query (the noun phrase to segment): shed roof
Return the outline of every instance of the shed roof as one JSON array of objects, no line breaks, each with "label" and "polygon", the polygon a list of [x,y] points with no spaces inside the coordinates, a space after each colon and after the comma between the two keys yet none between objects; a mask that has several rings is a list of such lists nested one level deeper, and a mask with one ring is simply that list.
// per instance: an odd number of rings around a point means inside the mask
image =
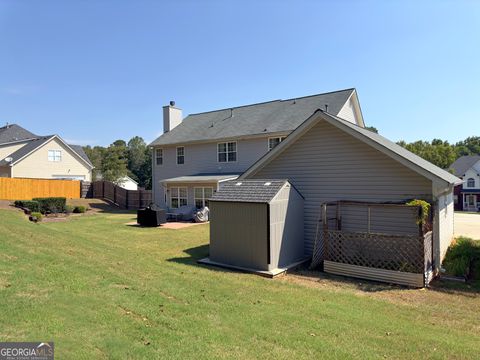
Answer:
[{"label": "shed roof", "polygon": [[479,161],[480,161],[480,155],[470,155],[466,156],[463,156],[459,158],[451,165],[449,169],[452,170],[455,175],[460,177],[465,175],[466,171],[472,167]]},{"label": "shed roof", "polygon": [[231,181],[225,183],[220,190],[216,192],[210,200],[212,201],[235,202],[240,202],[269,203],[283,186],[289,181],[285,180],[270,180],[253,180]]},{"label": "shed roof", "polygon": [[297,128],[302,122],[318,108],[324,108],[326,104],[330,113],[337,115],[351,96],[356,92],[354,88],[332,92],[285,100],[278,100],[194,114],[188,116],[175,128],[159,137],[149,145],[153,146],[162,145],[181,144],[198,141],[207,141],[245,136],[264,135],[270,133],[281,133],[290,132]]}]

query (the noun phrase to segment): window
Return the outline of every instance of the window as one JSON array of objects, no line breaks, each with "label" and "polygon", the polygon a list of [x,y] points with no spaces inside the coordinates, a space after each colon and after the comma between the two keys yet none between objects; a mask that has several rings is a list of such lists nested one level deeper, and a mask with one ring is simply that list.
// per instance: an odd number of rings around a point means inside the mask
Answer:
[{"label": "window", "polygon": [[48,150],[48,161],[56,162],[60,162],[62,158],[61,150]]},{"label": "window", "polygon": [[218,162],[235,162],[237,159],[237,143],[235,142],[226,142],[224,143],[218,143],[217,146],[218,158]]},{"label": "window", "polygon": [[176,148],[177,154],[177,164],[184,164],[185,160],[185,148],[183,147],[178,147]]},{"label": "window", "polygon": [[196,188],[194,189],[195,207],[199,209],[208,206],[208,199],[212,197],[213,193],[213,188],[209,187],[204,187],[206,188]]},{"label": "window", "polygon": [[185,187],[172,187],[170,190],[170,207],[173,208],[178,208],[182,206],[186,206],[188,202],[187,201],[187,188]]},{"label": "window", "polygon": [[467,181],[467,187],[475,187],[475,182],[474,178],[469,178]]},{"label": "window", "polygon": [[163,149],[156,149],[155,153],[156,155],[156,165],[162,165],[163,163]]},{"label": "window", "polygon": [[286,138],[284,137],[273,137],[268,139],[268,149],[269,151],[273,149],[276,146],[282,141]]}]

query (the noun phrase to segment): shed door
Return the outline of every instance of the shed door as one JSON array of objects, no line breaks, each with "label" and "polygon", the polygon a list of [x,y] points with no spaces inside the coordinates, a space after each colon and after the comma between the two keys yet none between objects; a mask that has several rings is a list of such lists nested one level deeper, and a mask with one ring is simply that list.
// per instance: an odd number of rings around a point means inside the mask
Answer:
[{"label": "shed door", "polygon": [[269,245],[268,238],[268,204],[250,203],[216,202],[210,202],[211,217],[210,220],[210,260],[235,266],[257,269],[258,270],[268,270],[269,255],[268,250]]}]

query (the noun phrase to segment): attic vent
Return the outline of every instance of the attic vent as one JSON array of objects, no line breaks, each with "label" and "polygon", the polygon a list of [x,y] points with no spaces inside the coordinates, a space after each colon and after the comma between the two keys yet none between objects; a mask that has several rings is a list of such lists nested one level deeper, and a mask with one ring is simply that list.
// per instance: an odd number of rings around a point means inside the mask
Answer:
[{"label": "attic vent", "polygon": [[268,182],[264,183],[264,186],[268,186],[271,185],[271,182]]},{"label": "attic vent", "polygon": [[238,186],[242,185],[242,182],[238,182],[234,185]]}]

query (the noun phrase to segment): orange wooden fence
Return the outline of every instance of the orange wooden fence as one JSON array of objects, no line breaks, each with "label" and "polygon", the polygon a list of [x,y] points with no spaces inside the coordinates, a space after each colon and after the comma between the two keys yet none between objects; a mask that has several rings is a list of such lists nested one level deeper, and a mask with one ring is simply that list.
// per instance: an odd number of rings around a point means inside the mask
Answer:
[{"label": "orange wooden fence", "polygon": [[66,180],[44,179],[11,178],[10,178],[0,178],[0,199],[7,200],[29,200],[36,197],[55,197],[80,198],[80,194],[81,182],[77,180]]}]

